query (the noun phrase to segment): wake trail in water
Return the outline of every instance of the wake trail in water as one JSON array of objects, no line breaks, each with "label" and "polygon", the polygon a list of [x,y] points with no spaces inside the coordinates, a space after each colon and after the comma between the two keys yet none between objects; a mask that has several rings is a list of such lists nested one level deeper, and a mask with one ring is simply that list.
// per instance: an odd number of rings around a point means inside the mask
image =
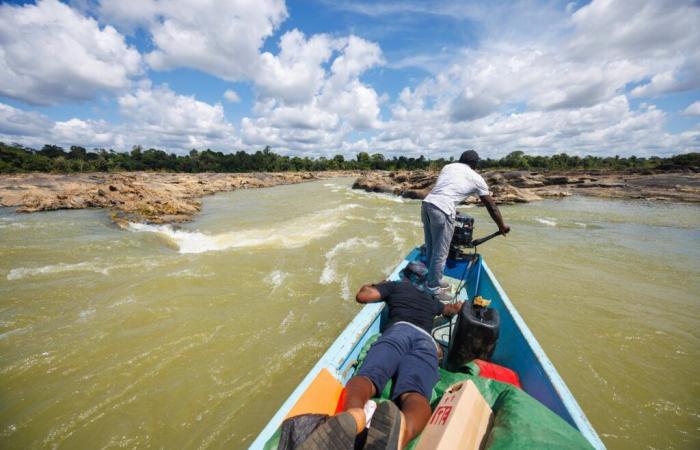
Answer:
[{"label": "wake trail in water", "polygon": [[237,248],[262,248],[266,247],[283,248],[297,248],[302,247],[314,240],[326,236],[344,224],[345,211],[359,207],[359,204],[347,204],[334,208],[320,211],[281,223],[277,222],[266,227],[238,231],[234,231],[211,235],[201,232],[176,229],[169,225],[152,225],[137,223],[129,223],[129,230],[137,232],[151,232],[159,234],[175,244],[180,253],[199,253]]}]

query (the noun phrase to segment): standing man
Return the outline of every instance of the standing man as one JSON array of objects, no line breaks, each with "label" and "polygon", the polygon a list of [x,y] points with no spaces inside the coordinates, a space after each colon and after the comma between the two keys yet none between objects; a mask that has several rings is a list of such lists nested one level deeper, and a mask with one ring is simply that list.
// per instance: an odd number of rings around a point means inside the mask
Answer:
[{"label": "standing man", "polygon": [[449,285],[442,281],[443,272],[454,230],[456,211],[456,206],[472,195],[478,195],[502,234],[506,235],[510,230],[509,226],[505,224],[499,210],[489,192],[488,187],[482,176],[475,171],[479,161],[479,156],[475,150],[468,150],[461,154],[459,162],[446,165],[441,171],[435,186],[422,202],[421,214],[424,230],[428,270],[426,286],[430,292],[437,293],[440,288],[445,288]]}]

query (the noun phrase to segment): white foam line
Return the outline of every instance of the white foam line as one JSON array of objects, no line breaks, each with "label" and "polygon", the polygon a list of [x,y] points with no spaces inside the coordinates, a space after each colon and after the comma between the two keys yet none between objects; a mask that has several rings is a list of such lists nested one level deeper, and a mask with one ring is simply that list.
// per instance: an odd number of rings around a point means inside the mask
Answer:
[{"label": "white foam line", "polygon": [[557,226],[557,222],[554,220],[550,218],[540,218],[536,217],[535,220],[540,223],[545,225],[553,227]]},{"label": "white foam line", "polygon": [[109,271],[109,268],[99,268],[92,262],[83,262],[79,263],[71,264],[62,263],[35,268],[25,268],[23,267],[10,270],[7,276],[7,280],[18,280],[27,277],[76,271],[90,271],[107,275]]},{"label": "white foam line", "polygon": [[391,194],[386,193],[374,192],[370,192],[362,190],[348,188],[347,192],[358,196],[362,196],[369,197],[375,199],[393,202],[398,203],[404,203],[411,200]]},{"label": "white foam line", "polygon": [[329,284],[336,281],[337,273],[336,275],[337,267],[336,255],[351,248],[376,248],[380,245],[377,241],[370,239],[354,237],[337,244],[330,250],[326,254],[326,262],[319,280],[320,284]]},{"label": "white foam line", "polygon": [[78,263],[61,263],[32,268],[27,268],[23,267],[11,269],[7,276],[7,280],[18,280],[27,277],[31,277],[69,272],[94,272],[107,276],[113,270],[125,268],[140,267],[151,267],[155,265],[153,261],[141,261],[137,263],[133,263],[106,265],[97,261],[86,261]]},{"label": "white foam line", "polygon": [[31,330],[33,328],[30,326],[26,326],[28,327],[24,327],[11,330],[0,334],[0,340],[2,340],[13,335],[18,334],[22,334],[27,332]]},{"label": "white foam line", "polygon": [[359,207],[357,204],[346,204],[335,208],[320,211],[279,224],[260,228],[229,232],[213,235],[206,234],[198,231],[190,231],[175,229],[169,225],[153,225],[137,223],[129,223],[129,230],[137,232],[151,232],[159,234],[167,238],[178,247],[180,253],[198,253],[236,248],[263,247],[288,248],[297,248],[305,246],[312,241],[328,235],[344,223],[345,211]]}]

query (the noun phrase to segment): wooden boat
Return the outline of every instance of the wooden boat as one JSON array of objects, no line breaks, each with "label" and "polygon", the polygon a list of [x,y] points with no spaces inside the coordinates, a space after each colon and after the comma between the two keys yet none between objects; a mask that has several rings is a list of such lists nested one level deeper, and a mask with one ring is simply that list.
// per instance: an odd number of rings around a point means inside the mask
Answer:
[{"label": "wooden boat", "polygon": [[[466,288],[459,293],[461,298],[473,299],[478,294],[491,300],[491,306],[500,312],[500,333],[499,340],[492,358],[493,362],[517,371],[523,389],[579,431],[594,448],[601,449],[605,447],[570,391],[481,256],[476,254],[471,261],[448,261],[444,276],[466,280]],[[262,449],[284,420],[309,390],[313,389],[313,384],[318,384],[320,376],[329,373],[343,384],[353,376],[359,353],[370,337],[380,332],[382,323],[386,318],[384,303],[366,304],[295,389],[270,420],[251,445],[250,449]],[[396,268],[388,279],[398,280],[400,271],[410,262],[417,260],[420,255],[419,249],[414,249]]]}]

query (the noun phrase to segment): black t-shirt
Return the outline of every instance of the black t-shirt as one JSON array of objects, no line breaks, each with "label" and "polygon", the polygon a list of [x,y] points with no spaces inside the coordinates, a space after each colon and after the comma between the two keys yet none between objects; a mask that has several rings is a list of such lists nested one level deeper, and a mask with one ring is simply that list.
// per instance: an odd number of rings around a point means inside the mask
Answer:
[{"label": "black t-shirt", "polygon": [[444,306],[438,299],[433,296],[420,291],[408,281],[389,281],[379,283],[374,285],[381,295],[382,300],[385,301],[389,309],[389,327],[397,322],[402,321],[408,322],[417,326],[425,330],[430,333],[432,329],[434,316],[441,314]]}]

